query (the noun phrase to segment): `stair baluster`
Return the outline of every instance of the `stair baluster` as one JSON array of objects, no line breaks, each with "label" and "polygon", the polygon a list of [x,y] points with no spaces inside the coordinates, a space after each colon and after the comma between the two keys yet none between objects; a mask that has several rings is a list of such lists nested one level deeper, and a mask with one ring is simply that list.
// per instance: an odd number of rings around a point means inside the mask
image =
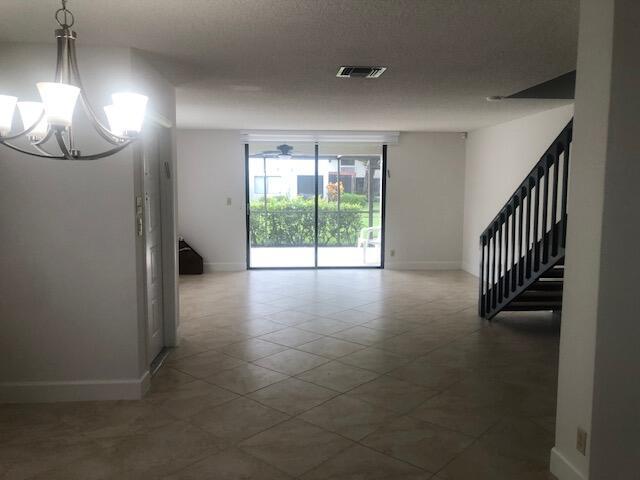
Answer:
[{"label": "stair baluster", "polygon": [[569,186],[569,164],[573,122],[571,120],[537,163],[480,236],[480,263],[479,312],[481,316],[490,319],[502,310],[517,310],[560,309],[563,271],[558,265],[563,265],[566,241],[567,209],[567,194]]}]

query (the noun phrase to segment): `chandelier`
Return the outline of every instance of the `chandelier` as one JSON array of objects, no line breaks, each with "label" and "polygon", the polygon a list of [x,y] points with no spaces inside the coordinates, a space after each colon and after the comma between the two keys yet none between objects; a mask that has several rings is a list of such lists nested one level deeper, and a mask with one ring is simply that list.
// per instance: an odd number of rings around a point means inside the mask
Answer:
[{"label": "chandelier", "polygon": [[[110,156],[124,149],[137,139],[143,124],[148,97],[135,93],[127,92],[113,93],[112,98],[113,104],[103,107],[109,128],[100,121],[90,103],[85,90],[82,86],[75,49],[76,32],[71,29],[75,22],[73,14],[66,7],[67,0],[62,0],[62,7],[56,11],[55,18],[60,27],[55,32],[57,43],[57,60],[54,82],[40,82],[36,84],[42,102],[28,101],[18,101],[18,97],[0,94],[0,143],[16,151],[38,157],[65,160],[94,160]],[[79,97],[87,116],[96,132],[112,146],[109,150],[94,154],[83,155],[75,143],[72,123],[74,111]],[[16,133],[12,133],[13,122],[16,106],[22,123],[22,130]],[[31,148],[31,151],[10,142],[23,137]],[[50,153],[46,145],[50,142],[57,146],[60,152]]]}]

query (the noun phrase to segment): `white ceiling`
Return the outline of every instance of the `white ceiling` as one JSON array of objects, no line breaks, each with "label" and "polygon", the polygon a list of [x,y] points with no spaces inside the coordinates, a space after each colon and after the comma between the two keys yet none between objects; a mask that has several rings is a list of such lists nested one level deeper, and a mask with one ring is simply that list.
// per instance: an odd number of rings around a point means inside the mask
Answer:
[{"label": "white ceiling", "polygon": [[[184,128],[298,129],[436,131],[466,131],[569,103],[565,101],[515,100],[487,103],[485,96],[510,94],[574,69],[576,61],[578,0],[70,0],[68,6],[76,15],[79,44],[129,46],[148,52],[150,60],[178,86],[178,126]],[[60,3],[55,0],[1,0],[0,41],[52,42],[53,13]],[[380,79],[340,79],[335,77],[338,65],[370,65],[389,67]]]}]

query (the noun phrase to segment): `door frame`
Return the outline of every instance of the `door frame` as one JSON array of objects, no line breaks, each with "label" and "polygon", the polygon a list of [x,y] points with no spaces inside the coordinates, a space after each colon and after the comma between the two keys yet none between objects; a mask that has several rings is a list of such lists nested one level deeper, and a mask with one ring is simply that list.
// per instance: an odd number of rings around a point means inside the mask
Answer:
[{"label": "door frame", "polygon": [[[176,146],[174,124],[158,117],[148,120],[148,125],[157,130],[157,136],[160,166],[160,214],[162,279],[163,341],[164,347],[172,347],[177,345],[177,329],[179,320],[178,285],[177,226],[176,192]],[[143,372],[149,369],[154,358],[149,358],[148,344],[147,311],[148,302],[147,295],[146,246],[147,221],[144,202],[144,138],[135,145],[134,162],[134,214],[136,245],[138,296],[138,332],[140,336],[139,363]],[[143,222],[141,232],[139,222]]]},{"label": "door frame", "polygon": [[315,229],[314,234],[315,238],[314,249],[314,266],[290,267],[251,267],[251,260],[250,217],[250,193],[249,170],[249,143],[245,141],[244,148],[245,203],[246,223],[245,227],[246,239],[246,264],[247,270],[311,270],[334,269],[384,269],[385,261],[386,211],[387,149],[387,143],[382,144],[381,167],[381,209],[380,213],[381,217],[381,239],[380,246],[381,254],[380,265],[372,266],[318,266],[318,192],[319,156],[319,142],[315,142],[314,150],[315,154],[315,198],[314,202],[315,218]]}]

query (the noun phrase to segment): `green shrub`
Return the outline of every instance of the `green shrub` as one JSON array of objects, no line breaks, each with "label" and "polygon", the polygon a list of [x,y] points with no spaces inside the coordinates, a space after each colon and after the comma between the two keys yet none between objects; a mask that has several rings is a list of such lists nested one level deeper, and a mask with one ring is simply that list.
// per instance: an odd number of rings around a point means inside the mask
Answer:
[{"label": "green shrub", "polygon": [[367,196],[362,194],[346,193],[341,193],[341,204],[344,203],[354,204],[364,208],[366,208],[368,203],[367,200]]},{"label": "green shrub", "polygon": [[[289,199],[285,197],[273,197],[267,199],[266,206],[264,200],[255,200],[251,202],[250,229],[250,238],[252,246],[272,247],[313,246],[315,239],[314,233],[315,223],[314,219],[315,211],[313,198],[307,199],[300,197]],[[340,211],[337,210],[337,202],[330,202],[321,198],[318,203],[318,240],[319,246],[356,246],[357,240],[362,223],[361,213],[362,205],[355,203],[348,203],[341,201]]]}]

